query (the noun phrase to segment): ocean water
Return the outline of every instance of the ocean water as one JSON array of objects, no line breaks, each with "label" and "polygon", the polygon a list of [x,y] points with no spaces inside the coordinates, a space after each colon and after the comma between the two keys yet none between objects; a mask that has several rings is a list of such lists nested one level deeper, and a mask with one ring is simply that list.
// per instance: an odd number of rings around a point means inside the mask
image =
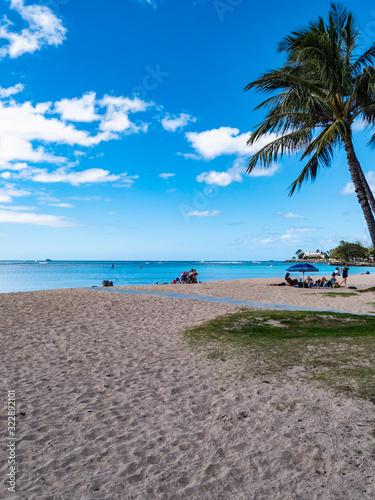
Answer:
[{"label": "ocean water", "polygon": [[[198,280],[203,282],[247,278],[283,278],[287,268],[294,264],[277,261],[253,262],[214,262],[184,261],[178,262],[158,261],[143,262],[137,261],[109,262],[58,261],[47,262],[21,261],[0,261],[0,293],[41,290],[48,289],[82,287],[101,286],[103,280],[113,281],[115,286],[140,284],[171,283],[176,276],[180,276],[182,271],[188,271],[193,268],[198,272]],[[333,267],[326,264],[318,264],[319,276],[328,276],[332,273]],[[348,274],[359,274],[367,271],[371,273],[375,272],[375,268],[352,267]],[[300,277],[299,273],[293,273],[293,277]]]}]

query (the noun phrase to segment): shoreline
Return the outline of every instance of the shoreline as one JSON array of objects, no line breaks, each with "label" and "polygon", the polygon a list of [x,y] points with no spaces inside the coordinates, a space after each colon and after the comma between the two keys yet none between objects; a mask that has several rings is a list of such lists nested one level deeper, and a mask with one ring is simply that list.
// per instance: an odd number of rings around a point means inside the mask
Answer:
[{"label": "shoreline", "polygon": [[[375,314],[375,291],[358,293],[362,290],[375,287],[375,275],[358,275],[349,275],[346,287],[334,288],[325,287],[321,288],[297,288],[285,286],[269,286],[283,282],[284,278],[246,278],[231,280],[210,281],[194,284],[176,284],[164,283],[148,285],[132,285],[114,286],[113,289],[159,292],[194,295],[211,296],[267,304],[276,304],[299,307],[308,307],[312,309],[327,310],[360,314]],[[0,293],[0,297],[13,296],[20,294],[32,294],[36,293],[83,290],[87,289],[104,290],[109,289],[94,285],[90,287],[53,288],[46,290],[40,290],[20,292],[6,292]],[[318,272],[314,279],[322,276]],[[355,289],[347,288],[354,285]]]}]

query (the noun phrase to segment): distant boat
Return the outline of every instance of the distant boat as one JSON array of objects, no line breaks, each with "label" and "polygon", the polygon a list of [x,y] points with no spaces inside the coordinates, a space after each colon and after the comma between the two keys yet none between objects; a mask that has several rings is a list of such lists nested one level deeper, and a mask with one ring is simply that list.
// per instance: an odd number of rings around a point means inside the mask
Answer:
[{"label": "distant boat", "polygon": [[51,262],[51,259],[46,259],[46,262]]}]

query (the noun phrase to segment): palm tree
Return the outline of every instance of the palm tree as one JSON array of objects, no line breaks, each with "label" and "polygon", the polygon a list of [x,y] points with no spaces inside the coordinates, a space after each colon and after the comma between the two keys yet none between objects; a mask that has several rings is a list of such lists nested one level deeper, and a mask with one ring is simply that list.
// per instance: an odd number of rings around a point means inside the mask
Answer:
[{"label": "palm tree", "polygon": [[[358,24],[353,14],[340,4],[331,3],[327,23],[321,18],[305,27],[293,32],[284,38],[279,45],[279,51],[287,53],[286,63],[279,69],[269,71],[245,87],[245,91],[255,88],[265,94],[272,94],[255,109],[268,108],[266,118],[256,129],[249,139],[248,144],[253,144],[262,137],[274,133],[277,137],[250,158],[247,171],[249,174],[258,164],[265,168],[270,167],[273,161],[286,154],[301,153],[300,159],[306,161],[300,175],[290,186],[290,196],[307,180],[315,180],[320,167],[328,168],[331,164],[335,148],[339,146],[344,147],[353,184],[366,221],[373,244],[375,244],[375,201],[364,175],[354,149],[352,137],[353,122],[360,119],[368,126],[375,125],[375,44],[359,54],[360,45]],[[375,147],[375,133],[369,143]]]}]

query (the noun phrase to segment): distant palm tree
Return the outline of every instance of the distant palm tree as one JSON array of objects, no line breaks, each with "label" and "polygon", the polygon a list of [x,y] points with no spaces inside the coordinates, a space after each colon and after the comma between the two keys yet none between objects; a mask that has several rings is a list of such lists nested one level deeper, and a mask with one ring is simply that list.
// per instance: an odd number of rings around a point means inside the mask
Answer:
[{"label": "distant palm tree", "polygon": [[[331,3],[327,23],[321,18],[305,27],[293,32],[282,40],[278,51],[287,53],[287,62],[279,69],[269,71],[247,86],[245,90],[255,88],[263,93],[272,95],[255,109],[268,108],[266,119],[257,127],[247,143],[251,144],[270,133],[276,133],[278,137],[251,157],[247,170],[249,174],[258,164],[266,168],[284,154],[301,153],[300,159],[306,161],[301,173],[290,187],[290,195],[308,179],[314,180],[318,173],[319,168],[331,166],[335,146],[344,146],[351,176],[369,231],[374,247],[375,243],[374,197],[364,175],[354,150],[352,138],[353,121],[361,119],[365,125],[375,126],[375,43],[360,54],[359,33],[358,24],[353,14],[340,4]],[[369,143],[375,147],[375,133]]]}]

